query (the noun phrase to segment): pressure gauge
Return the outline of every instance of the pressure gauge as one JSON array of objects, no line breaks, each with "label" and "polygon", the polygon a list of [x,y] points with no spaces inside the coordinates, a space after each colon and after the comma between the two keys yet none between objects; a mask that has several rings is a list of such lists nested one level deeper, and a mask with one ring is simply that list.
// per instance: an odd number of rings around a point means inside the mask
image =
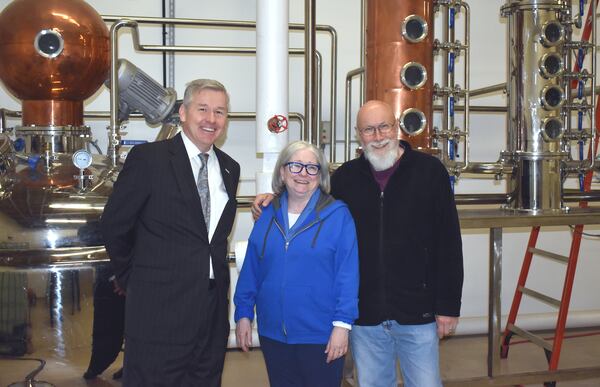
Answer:
[{"label": "pressure gauge", "polygon": [[91,153],[84,149],[80,149],[73,154],[72,159],[73,163],[77,168],[81,169],[85,169],[89,167],[92,163],[92,157]]}]

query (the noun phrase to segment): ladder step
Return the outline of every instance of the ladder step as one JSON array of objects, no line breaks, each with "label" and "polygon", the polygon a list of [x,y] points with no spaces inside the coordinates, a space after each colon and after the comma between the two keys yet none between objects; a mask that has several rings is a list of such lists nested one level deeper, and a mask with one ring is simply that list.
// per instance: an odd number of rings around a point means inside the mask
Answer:
[{"label": "ladder step", "polygon": [[515,334],[526,339],[540,347],[547,349],[549,351],[553,351],[553,346],[550,342],[545,340],[539,336],[518,327],[514,325],[509,323],[506,328]]},{"label": "ladder step", "polygon": [[561,304],[561,301],[533,290],[522,286],[518,286],[518,290],[522,293],[527,295],[538,300],[546,303],[552,306],[559,308]]},{"label": "ladder step", "polygon": [[536,255],[551,259],[562,263],[568,263],[569,257],[557,254],[544,250],[539,249],[532,247],[528,247],[528,251]]}]

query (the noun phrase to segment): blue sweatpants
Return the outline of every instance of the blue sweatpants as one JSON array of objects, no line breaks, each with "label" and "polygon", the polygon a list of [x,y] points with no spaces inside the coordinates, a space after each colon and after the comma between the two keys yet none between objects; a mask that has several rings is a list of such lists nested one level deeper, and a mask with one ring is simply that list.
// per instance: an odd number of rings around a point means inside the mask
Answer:
[{"label": "blue sweatpants", "polygon": [[344,356],[330,363],[326,363],[327,354],[324,353],[327,344],[287,344],[260,335],[260,343],[266,366],[271,387],[339,387],[341,383],[344,361]]}]

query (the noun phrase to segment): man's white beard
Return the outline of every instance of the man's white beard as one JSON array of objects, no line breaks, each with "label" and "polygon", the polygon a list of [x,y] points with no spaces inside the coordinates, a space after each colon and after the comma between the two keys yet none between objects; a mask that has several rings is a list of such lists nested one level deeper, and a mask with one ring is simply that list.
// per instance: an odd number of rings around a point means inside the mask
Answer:
[{"label": "man's white beard", "polygon": [[[372,166],[375,171],[382,171],[391,168],[397,160],[398,156],[398,146],[399,148],[398,140],[385,139],[378,142],[370,142],[367,146],[363,146],[364,150],[365,156]],[[388,150],[384,154],[380,154],[376,153],[375,154],[376,150],[372,148],[374,144],[380,147],[391,142],[396,142],[390,146],[388,144]]]}]

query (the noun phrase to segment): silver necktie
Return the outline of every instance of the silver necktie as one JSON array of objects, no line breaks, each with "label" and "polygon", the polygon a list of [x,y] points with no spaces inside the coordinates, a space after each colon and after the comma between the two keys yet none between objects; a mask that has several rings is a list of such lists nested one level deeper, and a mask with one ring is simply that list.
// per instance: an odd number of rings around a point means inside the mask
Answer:
[{"label": "silver necktie", "polygon": [[208,180],[208,168],[207,164],[209,155],[206,153],[200,153],[199,156],[201,164],[199,171],[197,182],[197,187],[198,191],[201,201],[202,209],[206,225],[207,231],[210,232],[210,194]]}]

